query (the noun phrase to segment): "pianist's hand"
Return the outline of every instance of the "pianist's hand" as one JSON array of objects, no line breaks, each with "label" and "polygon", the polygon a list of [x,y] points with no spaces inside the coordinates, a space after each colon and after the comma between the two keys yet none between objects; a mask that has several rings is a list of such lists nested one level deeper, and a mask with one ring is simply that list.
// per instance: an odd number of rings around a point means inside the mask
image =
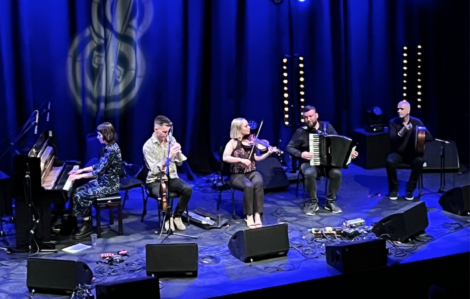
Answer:
[{"label": "pianist's hand", "polygon": [[304,151],[303,153],[302,151],[301,157],[306,160],[311,160],[313,158],[313,154],[309,152]]},{"label": "pianist's hand", "polygon": [[77,174],[83,173],[83,169],[78,169],[76,170],[71,170],[68,174],[68,175]]},{"label": "pianist's hand", "polygon": [[78,179],[80,179],[85,175],[83,174],[78,174],[77,173],[70,175],[68,178],[68,180],[74,181]]}]

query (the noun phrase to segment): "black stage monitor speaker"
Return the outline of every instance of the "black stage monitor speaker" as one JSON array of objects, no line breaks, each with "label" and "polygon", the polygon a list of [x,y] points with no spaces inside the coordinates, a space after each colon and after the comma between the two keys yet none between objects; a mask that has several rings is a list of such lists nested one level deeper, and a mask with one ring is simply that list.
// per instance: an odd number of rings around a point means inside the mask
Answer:
[{"label": "black stage monitor speaker", "polygon": [[455,141],[448,141],[451,143],[447,144],[437,141],[425,142],[425,149],[423,158],[426,163],[423,167],[423,172],[430,171],[434,172],[441,169],[441,153],[444,145],[444,166],[446,172],[457,172],[460,167],[459,157],[457,147]]},{"label": "black stage monitor speaker", "polygon": [[387,266],[387,256],[386,241],[383,239],[377,239],[373,240],[364,240],[356,242],[347,242],[334,245],[326,245],[326,258],[329,265],[344,273],[359,271]]},{"label": "black stage monitor speaker", "polygon": [[466,186],[454,188],[444,193],[439,200],[439,203],[445,211],[459,215],[465,216],[470,215],[470,185],[466,185]]},{"label": "black stage monitor speaker", "polygon": [[278,224],[280,225],[268,226],[251,230],[244,230],[236,232],[229,241],[228,246],[232,255],[244,262],[246,262],[271,258],[283,256],[287,255],[289,249],[288,228],[287,224]]},{"label": "black stage monitor speaker", "polygon": [[256,170],[261,174],[263,178],[264,188],[265,190],[274,189],[285,189],[289,186],[289,182],[287,177],[286,170],[282,166],[278,158],[272,155],[264,160],[256,162]]},{"label": "black stage monitor speaker", "polygon": [[155,277],[139,277],[141,278],[136,278],[124,280],[107,282],[108,283],[101,283],[96,285],[96,293],[97,299],[118,299],[139,298],[160,299],[159,279]]},{"label": "black stage monitor speaker", "polygon": [[40,293],[69,294],[79,285],[88,284],[92,284],[93,274],[88,265],[82,262],[76,261],[53,259],[33,258],[29,258],[27,264],[27,286],[30,292],[32,291]]},{"label": "black stage monitor speaker", "polygon": [[384,218],[374,225],[372,230],[377,237],[382,237],[395,241],[405,242],[411,237],[425,230],[429,224],[426,206],[424,202],[419,202],[415,203],[412,203],[399,210],[395,213]]},{"label": "black stage monitor speaker", "polygon": [[146,267],[147,275],[150,276],[153,274],[157,277],[196,277],[198,273],[198,245],[195,243],[189,243],[185,244],[146,244]]}]

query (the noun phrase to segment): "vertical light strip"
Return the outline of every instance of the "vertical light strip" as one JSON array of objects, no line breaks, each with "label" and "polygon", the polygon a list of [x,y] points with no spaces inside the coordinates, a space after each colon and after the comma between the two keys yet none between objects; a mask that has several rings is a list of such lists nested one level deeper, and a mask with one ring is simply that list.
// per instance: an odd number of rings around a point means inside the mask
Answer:
[{"label": "vertical light strip", "polygon": [[289,81],[289,59],[288,57],[284,57],[282,61],[282,84],[283,88],[282,93],[283,105],[284,125],[287,126],[291,126],[292,124],[290,118],[290,107],[289,84],[288,79]]},{"label": "vertical light strip", "polygon": [[299,94],[298,97],[299,101],[298,104],[300,116],[299,118],[303,124],[303,122],[304,122],[302,109],[305,107],[305,75],[304,60],[303,56],[300,56],[298,60],[298,76],[299,80],[298,84],[298,90]]},{"label": "vertical light strip", "polygon": [[423,87],[423,82],[422,77],[423,79],[422,72],[423,74],[422,61],[423,57],[422,52],[422,46],[418,44],[417,49],[417,99],[417,108],[420,109],[422,108],[423,90],[422,85]]},{"label": "vertical light strip", "polygon": [[408,48],[407,46],[403,46],[403,90],[402,94],[403,100],[407,100],[408,80],[408,70],[409,66],[408,61],[409,57],[408,52]]}]

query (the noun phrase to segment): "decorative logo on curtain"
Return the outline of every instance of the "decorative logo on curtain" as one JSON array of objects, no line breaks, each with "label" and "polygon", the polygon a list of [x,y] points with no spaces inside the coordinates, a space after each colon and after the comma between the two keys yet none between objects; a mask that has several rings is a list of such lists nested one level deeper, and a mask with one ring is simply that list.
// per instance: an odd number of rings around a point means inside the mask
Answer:
[{"label": "decorative logo on curtain", "polygon": [[69,51],[67,67],[68,82],[75,99],[78,108],[83,111],[82,106],[86,105],[87,111],[101,115],[106,112],[119,111],[133,100],[141,85],[145,72],[145,61],[139,46],[139,40],[148,28],[153,18],[153,6],[151,0],[130,0],[126,1],[108,0],[93,0],[91,8],[92,18],[92,24],[75,38]]}]

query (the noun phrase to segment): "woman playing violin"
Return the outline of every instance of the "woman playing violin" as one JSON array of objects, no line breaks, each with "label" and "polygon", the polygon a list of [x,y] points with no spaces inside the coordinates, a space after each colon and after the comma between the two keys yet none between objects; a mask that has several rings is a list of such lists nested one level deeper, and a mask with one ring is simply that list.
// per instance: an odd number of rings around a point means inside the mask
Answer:
[{"label": "woman playing violin", "polygon": [[246,214],[245,222],[250,229],[262,227],[261,216],[263,212],[264,191],[262,175],[256,171],[255,161],[260,161],[266,158],[273,153],[276,149],[272,147],[267,147],[266,152],[260,155],[257,154],[257,150],[253,148],[256,144],[249,139],[250,129],[247,121],[243,118],[235,118],[231,124],[230,136],[231,140],[226,145],[223,156],[223,161],[231,164],[231,184],[236,187],[244,190],[243,203],[244,214]]}]

